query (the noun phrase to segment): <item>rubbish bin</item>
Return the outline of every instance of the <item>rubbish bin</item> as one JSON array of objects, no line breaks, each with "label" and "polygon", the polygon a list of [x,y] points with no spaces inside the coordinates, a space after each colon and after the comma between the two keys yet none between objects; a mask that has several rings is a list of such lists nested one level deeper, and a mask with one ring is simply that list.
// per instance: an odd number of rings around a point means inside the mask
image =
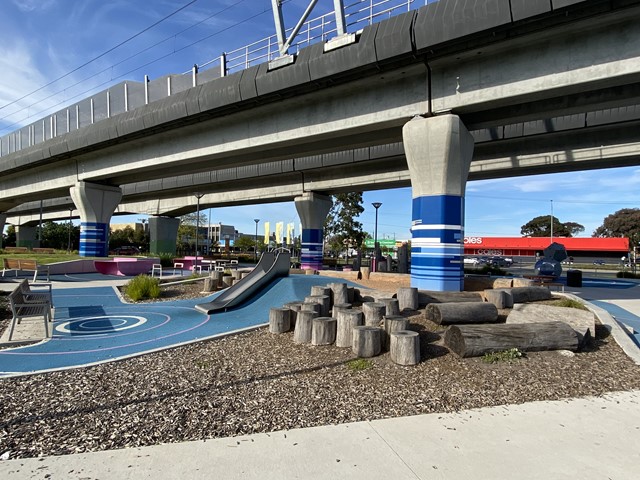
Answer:
[{"label": "rubbish bin", "polygon": [[567,281],[566,283],[568,287],[575,287],[582,288],[582,270],[567,270]]}]

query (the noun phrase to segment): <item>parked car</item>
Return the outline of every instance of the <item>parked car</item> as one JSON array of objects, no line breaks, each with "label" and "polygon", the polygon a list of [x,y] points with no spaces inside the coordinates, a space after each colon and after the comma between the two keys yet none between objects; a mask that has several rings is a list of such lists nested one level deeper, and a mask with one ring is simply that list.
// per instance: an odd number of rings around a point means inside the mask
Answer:
[{"label": "parked car", "polygon": [[606,264],[605,263],[603,260],[594,260],[593,263],[593,265],[601,266]]}]

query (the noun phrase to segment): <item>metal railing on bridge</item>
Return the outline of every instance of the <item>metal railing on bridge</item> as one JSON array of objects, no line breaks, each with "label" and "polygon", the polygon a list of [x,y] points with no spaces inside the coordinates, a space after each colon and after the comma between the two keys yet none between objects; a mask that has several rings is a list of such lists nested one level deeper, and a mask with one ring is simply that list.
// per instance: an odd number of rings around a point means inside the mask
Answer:
[{"label": "metal railing on bridge", "polygon": [[[145,75],[143,82],[123,81],[63,109],[38,120],[0,138],[0,156],[4,156],[87,126],[121,113],[127,112],[193,87],[274,59],[280,56],[276,34],[243,47],[226,53],[200,65],[196,65],[188,72],[167,75],[154,80]],[[356,33],[366,26],[438,0],[355,0],[344,7],[347,31]],[[296,54],[303,48],[314,43],[327,41],[336,34],[336,25],[335,16],[332,12],[307,21],[302,28],[289,48],[290,54]]]}]

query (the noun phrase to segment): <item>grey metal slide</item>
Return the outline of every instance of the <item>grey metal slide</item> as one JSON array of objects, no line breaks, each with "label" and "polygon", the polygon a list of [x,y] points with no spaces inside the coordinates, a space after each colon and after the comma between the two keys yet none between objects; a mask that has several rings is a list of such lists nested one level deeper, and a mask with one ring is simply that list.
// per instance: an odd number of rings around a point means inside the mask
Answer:
[{"label": "grey metal slide", "polygon": [[267,252],[263,253],[256,267],[246,276],[230,287],[210,302],[196,305],[195,308],[200,311],[209,314],[222,310],[226,310],[237,305],[250,298],[252,294],[275,278],[289,275],[291,254],[287,251],[278,251],[276,252]]}]

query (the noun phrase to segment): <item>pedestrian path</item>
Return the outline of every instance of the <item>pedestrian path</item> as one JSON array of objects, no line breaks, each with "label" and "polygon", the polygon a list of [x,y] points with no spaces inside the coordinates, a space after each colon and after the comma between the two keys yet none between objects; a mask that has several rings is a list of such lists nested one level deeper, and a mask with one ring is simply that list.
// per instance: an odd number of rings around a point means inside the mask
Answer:
[{"label": "pedestrian path", "polygon": [[573,480],[637,480],[640,461],[640,390],[593,397],[499,406],[451,413],[440,413],[198,441],[61,456],[0,461],[0,478],[15,480],[42,478],[73,480],[91,478],[117,480],[168,479],[283,480],[295,479],[314,480],[466,480],[470,479]]}]

